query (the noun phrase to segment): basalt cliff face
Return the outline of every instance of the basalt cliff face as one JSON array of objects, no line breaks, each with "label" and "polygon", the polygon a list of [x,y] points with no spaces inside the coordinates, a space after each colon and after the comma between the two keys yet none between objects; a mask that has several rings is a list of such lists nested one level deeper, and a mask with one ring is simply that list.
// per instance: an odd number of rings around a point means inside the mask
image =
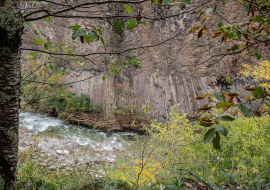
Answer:
[{"label": "basalt cliff face", "polygon": [[[52,18],[52,22],[57,23],[53,26],[45,27],[45,20],[43,24],[37,22],[32,24],[32,28],[42,30],[48,33],[52,41],[61,41],[66,40],[71,43],[71,37],[72,31],[65,26],[79,24],[87,28],[91,24],[98,24],[102,23],[104,36],[108,46],[107,52],[124,52],[119,55],[111,54],[110,59],[106,54],[94,55],[88,57],[93,62],[82,67],[65,61],[60,65],[60,69],[68,71],[64,77],[63,83],[71,83],[75,81],[81,81],[76,83],[70,85],[72,90],[78,94],[82,93],[90,95],[91,103],[99,103],[107,116],[118,106],[125,107],[131,106],[137,110],[142,110],[143,105],[147,104],[152,113],[155,113],[155,117],[163,117],[169,106],[178,105],[181,113],[185,113],[190,117],[194,117],[196,112],[200,106],[207,104],[207,100],[198,101],[194,99],[200,95],[218,90],[245,93],[244,87],[253,83],[252,81],[240,76],[237,74],[241,65],[245,63],[256,63],[254,57],[246,53],[223,56],[228,52],[225,50],[235,44],[229,41],[222,44],[211,36],[217,29],[217,23],[222,20],[224,24],[232,24],[238,22],[243,18],[240,7],[233,4],[228,4],[223,7],[223,12],[227,14],[226,19],[228,23],[218,13],[210,13],[203,25],[206,26],[206,33],[198,40],[198,32],[193,33],[189,33],[190,29],[195,26],[202,25],[201,21],[196,21],[194,14],[182,14],[164,19],[160,19],[180,12],[169,6],[151,5],[151,2],[147,2],[142,5],[133,7],[133,14],[143,13],[156,19],[151,20],[143,19],[147,24],[139,24],[132,32],[125,28],[122,33],[115,31],[112,20],[101,21],[97,20],[80,20]],[[120,75],[113,75],[108,68],[112,62],[117,63],[119,59],[124,59],[134,53],[140,59],[142,68],[137,70],[133,66],[129,66],[122,71]],[[82,47],[82,52],[87,53],[104,52],[104,47],[98,42]],[[31,47],[31,40],[27,41],[27,38],[36,38],[36,34],[27,29],[25,33],[25,47]],[[104,11],[114,11],[120,13],[124,11],[123,7],[120,5],[115,7],[104,6]],[[264,51],[262,57],[267,58],[267,52]],[[194,5],[201,3],[200,0],[196,0]],[[95,76],[89,80],[82,81],[91,76]],[[124,23],[127,19],[118,20]],[[103,76],[108,77],[103,80]]]}]

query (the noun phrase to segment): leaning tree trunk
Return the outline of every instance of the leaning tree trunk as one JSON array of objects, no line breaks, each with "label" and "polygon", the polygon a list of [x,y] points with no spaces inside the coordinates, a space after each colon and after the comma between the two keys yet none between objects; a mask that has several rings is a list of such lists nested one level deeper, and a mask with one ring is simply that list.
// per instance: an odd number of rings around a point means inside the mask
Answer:
[{"label": "leaning tree trunk", "polygon": [[16,175],[16,169],[18,156],[18,117],[19,103],[20,81],[20,52],[19,48],[21,44],[21,37],[23,30],[23,18],[15,2],[20,2],[17,0],[0,0],[0,177],[4,183],[4,189],[11,189],[14,183]]}]

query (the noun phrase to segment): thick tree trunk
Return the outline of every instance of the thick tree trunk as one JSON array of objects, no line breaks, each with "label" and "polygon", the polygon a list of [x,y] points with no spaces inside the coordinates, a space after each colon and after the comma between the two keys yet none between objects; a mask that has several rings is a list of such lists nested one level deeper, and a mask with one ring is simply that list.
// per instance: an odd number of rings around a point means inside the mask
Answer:
[{"label": "thick tree trunk", "polygon": [[14,183],[16,175],[16,171],[18,150],[18,117],[19,103],[20,81],[20,52],[19,48],[21,44],[21,37],[23,30],[23,21],[21,13],[16,7],[11,0],[0,0],[0,177],[4,183],[4,189],[11,189]]}]

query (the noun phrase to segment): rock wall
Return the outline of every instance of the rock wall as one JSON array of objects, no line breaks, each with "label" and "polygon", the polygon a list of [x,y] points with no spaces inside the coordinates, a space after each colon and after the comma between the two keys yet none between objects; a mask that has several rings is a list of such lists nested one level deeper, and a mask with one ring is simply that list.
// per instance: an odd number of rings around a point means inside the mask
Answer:
[{"label": "rock wall", "polygon": [[[229,3],[222,9],[227,15],[226,19],[228,23],[217,13],[210,13],[204,24],[207,29],[204,36],[198,39],[198,32],[193,33],[189,33],[190,28],[203,24],[199,22],[195,22],[195,14],[181,14],[165,19],[158,20],[158,18],[179,13],[179,11],[168,6],[152,5],[150,1],[144,4],[133,8],[133,14],[137,15],[139,11],[143,13],[151,11],[149,15],[157,19],[155,20],[141,20],[147,22],[147,25],[140,24],[131,32],[126,29],[121,34],[113,28],[111,19],[104,23],[105,38],[108,45],[107,53],[114,51],[119,52],[126,51],[120,55],[112,54],[110,59],[105,55],[91,56],[89,57],[95,64],[86,64],[83,68],[71,63],[61,63],[61,69],[68,71],[64,78],[64,83],[71,83],[77,81],[81,82],[71,84],[73,92],[88,94],[92,103],[99,103],[105,112],[106,116],[110,115],[111,111],[118,106],[124,107],[131,106],[137,110],[141,110],[142,106],[145,104],[149,105],[150,113],[155,113],[155,117],[162,118],[169,106],[180,104],[179,107],[182,113],[187,113],[189,117],[194,117],[199,107],[207,103],[207,100],[201,101],[194,100],[197,96],[217,90],[230,91],[234,91],[246,93],[242,87],[254,83],[236,74],[243,63],[256,63],[254,57],[246,53],[239,54],[231,56],[223,56],[227,51],[225,50],[235,44],[229,42],[221,43],[212,38],[212,34],[217,30],[217,23],[222,20],[224,24],[232,24],[239,21],[244,18],[239,7]],[[129,66],[122,71],[121,75],[115,76],[108,69],[112,61],[116,62],[120,59],[124,59],[134,53],[140,60],[142,64],[142,69],[136,70],[133,66]],[[71,31],[60,26],[50,29],[50,36],[51,40],[61,40],[65,39],[70,42]],[[100,52],[104,51],[101,44],[95,43],[92,45],[83,47],[85,52]],[[234,82],[228,84],[221,79],[228,77]],[[69,19],[66,25],[71,25],[77,22]],[[88,22],[78,22],[85,26],[89,26]],[[267,58],[268,53],[265,50],[262,57]],[[119,12],[124,11],[123,7],[117,7]],[[56,32],[62,27],[61,36]],[[55,19],[55,23],[63,23],[63,21]],[[90,76],[95,76],[90,80],[83,80]],[[106,10],[111,10],[113,7],[107,7]],[[89,22],[97,23],[99,22],[90,20]],[[196,0],[195,5],[201,2]],[[42,27],[40,23],[36,26]],[[103,76],[108,77],[103,80]],[[123,19],[121,22],[127,21]]]}]

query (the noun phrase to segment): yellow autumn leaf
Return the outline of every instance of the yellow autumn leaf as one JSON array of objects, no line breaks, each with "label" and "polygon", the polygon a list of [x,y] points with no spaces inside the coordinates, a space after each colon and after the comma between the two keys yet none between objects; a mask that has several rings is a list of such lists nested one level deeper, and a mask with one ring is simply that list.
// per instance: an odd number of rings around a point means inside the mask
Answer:
[{"label": "yellow autumn leaf", "polygon": [[205,27],[201,29],[198,34],[198,39],[205,33],[206,29],[206,27]]},{"label": "yellow autumn leaf", "polygon": [[207,17],[203,17],[202,24],[205,22],[206,18]]},{"label": "yellow autumn leaf", "polygon": [[191,33],[192,33],[196,31],[203,26],[198,26],[193,28],[188,32]]}]

